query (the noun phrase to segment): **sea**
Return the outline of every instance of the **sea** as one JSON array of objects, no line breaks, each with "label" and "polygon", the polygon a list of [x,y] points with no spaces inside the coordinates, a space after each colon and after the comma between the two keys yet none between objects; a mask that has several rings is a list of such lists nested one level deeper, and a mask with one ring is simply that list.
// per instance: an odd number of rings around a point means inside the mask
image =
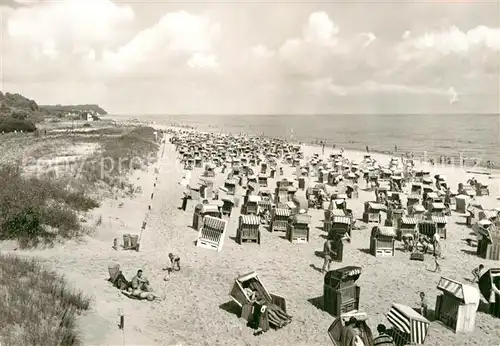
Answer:
[{"label": "sea", "polygon": [[112,116],[116,119],[126,118],[158,123],[158,124],[191,126],[203,131],[213,131],[237,134],[243,133],[282,138],[297,142],[320,145],[322,140],[326,146],[365,151],[367,146],[370,152],[393,153],[396,148],[399,153],[404,152],[413,153],[415,157],[423,157],[427,162],[431,157],[438,163],[441,156],[452,159],[454,164],[460,164],[464,158],[467,165],[477,164],[484,167],[489,160],[495,162],[495,169],[500,165],[500,114],[424,114],[420,115],[348,114],[334,114],[330,115],[142,115]]}]

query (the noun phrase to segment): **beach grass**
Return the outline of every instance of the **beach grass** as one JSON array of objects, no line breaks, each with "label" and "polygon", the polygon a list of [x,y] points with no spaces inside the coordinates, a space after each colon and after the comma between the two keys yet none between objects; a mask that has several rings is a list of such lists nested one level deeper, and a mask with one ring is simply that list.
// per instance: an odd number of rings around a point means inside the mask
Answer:
[{"label": "beach grass", "polygon": [[75,319],[78,313],[89,309],[91,302],[89,297],[84,296],[82,292],[72,289],[67,283],[64,278],[52,272],[48,271],[35,259],[26,259],[15,256],[0,254],[0,289],[2,293],[0,300],[0,344],[5,345],[76,345],[81,344],[76,328]]},{"label": "beach grass", "polygon": [[142,169],[146,167],[156,159],[155,155],[158,150],[158,145],[155,141],[154,133],[154,129],[150,127],[135,127],[118,137],[103,139],[100,143],[101,150],[94,154],[93,158],[86,161],[82,168],[80,173],[89,183],[93,184],[99,182],[103,182],[109,186],[124,189],[128,187],[126,180],[128,173],[135,169]]},{"label": "beach grass", "polygon": [[[77,213],[90,210],[99,206],[98,202],[87,195],[82,191],[72,191],[62,182],[50,177],[27,177],[22,174],[22,169],[18,166],[8,165],[0,167],[0,208],[0,239],[10,239],[17,240],[21,247],[35,246],[41,241],[50,243],[58,237],[70,239],[80,235],[80,227]],[[51,230],[47,231],[49,225]]]}]

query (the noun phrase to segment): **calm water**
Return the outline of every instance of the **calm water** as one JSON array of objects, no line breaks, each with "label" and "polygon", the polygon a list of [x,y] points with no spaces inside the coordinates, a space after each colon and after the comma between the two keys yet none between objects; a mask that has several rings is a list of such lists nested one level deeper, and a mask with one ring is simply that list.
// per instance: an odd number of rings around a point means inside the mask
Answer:
[{"label": "calm water", "polygon": [[461,154],[465,157],[482,161],[491,160],[500,165],[500,115],[473,115],[462,114],[458,115],[306,115],[259,115],[247,116],[213,115],[193,116],[151,115],[134,117],[141,120],[154,121],[161,124],[184,124],[194,126],[201,130],[224,131],[224,132],[262,134],[268,136],[286,138],[309,143],[318,140],[326,141],[330,147],[334,143],[338,147],[364,150],[367,144],[371,151],[390,152],[397,144],[399,151],[413,152],[419,156],[426,154],[430,157],[443,155],[458,158]]}]

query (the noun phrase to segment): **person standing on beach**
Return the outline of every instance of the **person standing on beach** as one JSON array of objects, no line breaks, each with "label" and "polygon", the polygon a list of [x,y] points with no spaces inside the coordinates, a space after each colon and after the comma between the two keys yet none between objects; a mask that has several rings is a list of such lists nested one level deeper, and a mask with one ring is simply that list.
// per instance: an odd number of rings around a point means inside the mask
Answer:
[{"label": "person standing on beach", "polygon": [[325,144],[322,140],[321,144],[322,142],[322,155],[324,155],[325,151]]},{"label": "person standing on beach", "polygon": [[426,296],[424,292],[420,292],[420,314],[424,317],[426,317],[427,316],[428,304]]},{"label": "person standing on beach", "polygon": [[435,232],[432,239],[433,249],[434,247],[433,254],[435,256],[436,256],[440,257],[441,253],[440,234],[439,236],[438,232]]},{"label": "person standing on beach", "polygon": [[182,198],[182,204],[181,209],[184,211],[186,211],[187,204],[189,197],[187,193],[185,191],[184,194]]},{"label": "person standing on beach", "polygon": [[366,152],[369,153],[370,151],[369,152],[369,147],[367,144],[366,148]]},{"label": "person standing on beach", "polygon": [[324,244],[324,249],[323,253],[324,257],[324,263],[322,269],[322,273],[325,273],[327,268],[328,268],[328,272],[330,270],[330,266],[332,261],[333,261],[333,255],[334,257],[335,253],[333,250],[333,240],[329,239],[327,239]]}]

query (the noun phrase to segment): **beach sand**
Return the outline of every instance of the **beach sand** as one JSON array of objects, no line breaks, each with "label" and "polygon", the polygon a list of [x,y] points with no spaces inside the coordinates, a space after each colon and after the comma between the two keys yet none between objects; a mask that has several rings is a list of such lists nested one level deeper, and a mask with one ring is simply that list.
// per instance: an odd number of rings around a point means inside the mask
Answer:
[{"label": "beach sand", "polygon": [[[191,228],[193,211],[196,202],[190,201],[186,212],[178,209],[184,189],[178,183],[183,174],[183,168],[177,160],[177,154],[167,140],[162,158],[160,149],[158,164],[145,171],[136,171],[131,179],[143,189],[135,199],[108,200],[88,216],[88,223],[95,223],[100,215],[103,223],[96,228],[96,234],[82,242],[68,242],[48,250],[14,251],[4,243],[1,250],[25,256],[37,256],[51,268],[65,275],[73,285],[94,297],[91,310],[80,317],[78,322],[85,344],[121,345],[331,345],[327,330],[334,318],[311,303],[323,294],[323,275],[312,267],[322,267],[322,259],[314,254],[323,248],[322,210],[310,210],[313,219],[309,244],[291,244],[279,233],[269,233],[261,226],[261,245],[251,244],[238,245],[234,240],[239,214],[235,209],[228,223],[223,251],[217,252],[196,247],[197,232]],[[410,261],[408,253],[397,250],[394,257],[376,258],[368,253],[370,228],[353,232],[352,242],[345,245],[343,263],[334,264],[331,269],[354,264],[364,269],[358,283],[361,288],[360,309],[368,313],[370,326],[375,335],[377,323],[389,324],[384,315],[395,301],[417,307],[419,300],[418,291],[426,292],[432,310],[439,290],[435,289],[441,275],[466,283],[472,269],[482,262],[487,267],[498,267],[499,263],[478,258],[462,239],[470,237],[471,229],[456,223],[463,221],[453,214],[448,225],[448,237],[443,243],[442,273],[434,273],[434,260],[428,255],[423,262]],[[286,298],[287,310],[294,318],[291,324],[281,329],[255,336],[244,320],[238,318],[229,296],[235,277],[255,270],[268,290]],[[435,321],[431,325],[425,345],[500,345],[499,320],[478,311],[475,332],[463,335],[456,334]],[[140,267],[156,292],[167,299],[152,302],[127,299],[108,282],[108,264],[118,263],[129,281]],[[139,234],[144,220],[148,223],[141,240],[140,252],[111,249],[113,238],[121,238],[123,233]],[[459,167],[429,167],[433,176],[434,171],[446,175],[452,188],[456,189],[458,182],[466,182],[469,176]],[[486,204],[498,205],[499,180],[497,174],[490,179],[480,175],[477,180],[490,185],[490,196],[477,198]],[[373,200],[373,192],[360,191],[358,199],[348,201],[348,208],[352,209],[356,218],[360,218],[364,201]],[[182,271],[171,274],[168,281],[164,280],[169,251],[181,256]],[[122,331],[117,328],[119,308],[124,311],[126,329]],[[322,152],[320,148],[304,146],[305,157]],[[195,185],[203,170],[197,169],[192,172],[191,186]],[[216,169],[216,186],[222,185],[226,175]],[[363,153],[346,151],[345,156],[359,161]],[[378,161],[385,164],[390,158],[380,154],[372,154]],[[285,176],[292,176],[294,169],[285,165]],[[270,179],[269,186],[274,189],[275,180]],[[238,195],[243,194],[243,188],[238,188]],[[326,149],[325,156],[333,150]]]}]

